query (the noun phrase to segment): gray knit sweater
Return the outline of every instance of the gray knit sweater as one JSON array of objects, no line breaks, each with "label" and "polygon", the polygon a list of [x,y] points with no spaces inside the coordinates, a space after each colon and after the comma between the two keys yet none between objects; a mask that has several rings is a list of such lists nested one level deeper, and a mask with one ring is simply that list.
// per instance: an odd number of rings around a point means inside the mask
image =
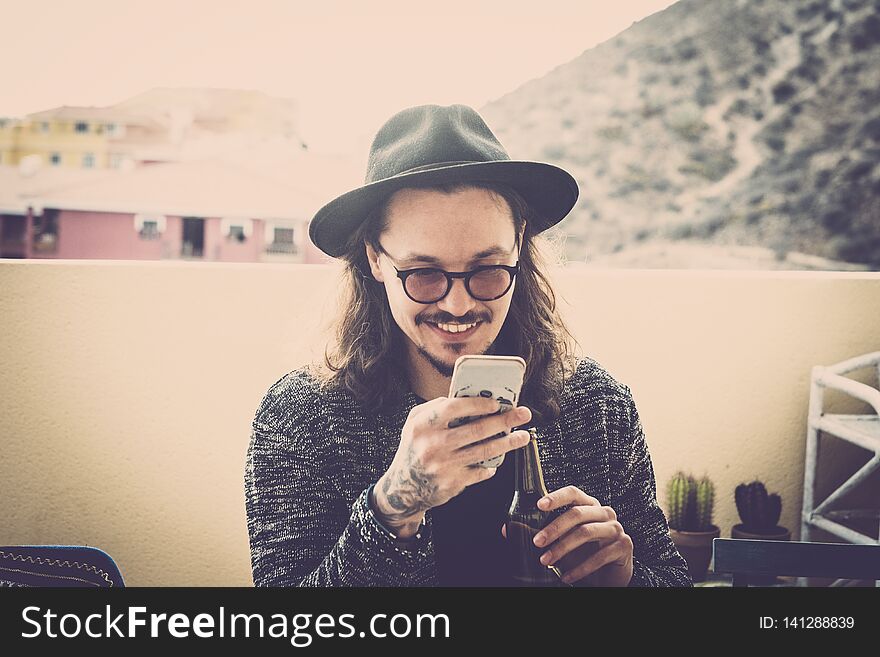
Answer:
[{"label": "gray knit sweater", "polygon": [[[365,412],[358,402],[340,389],[323,389],[305,367],[289,372],[269,388],[254,416],[244,479],[253,579],[256,586],[438,586],[430,508],[426,513],[424,529],[410,542],[396,541],[374,517],[367,500],[368,489],[391,465],[408,413],[419,402],[410,390],[391,412]],[[555,423],[537,427],[542,467],[548,491],[572,484],[615,509],[619,521],[634,543],[634,574],[629,586],[692,586],[685,562],[670,539],[666,518],[657,504],[653,467],[631,391],[590,358],[581,358],[560,397],[561,416]]]}]

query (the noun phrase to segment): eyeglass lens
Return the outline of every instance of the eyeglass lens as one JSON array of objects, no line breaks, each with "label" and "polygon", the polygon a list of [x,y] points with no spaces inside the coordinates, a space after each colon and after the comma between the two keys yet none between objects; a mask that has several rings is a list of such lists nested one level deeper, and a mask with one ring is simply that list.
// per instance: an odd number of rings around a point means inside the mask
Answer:
[{"label": "eyeglass lens", "polygon": [[[426,270],[409,275],[406,280],[407,291],[414,299],[427,302],[437,300],[445,294],[447,289],[447,279],[442,271],[434,270]],[[490,300],[499,296],[507,289],[511,282],[511,278],[509,272],[501,268],[481,270],[470,277],[470,290],[475,298],[483,300]]]}]

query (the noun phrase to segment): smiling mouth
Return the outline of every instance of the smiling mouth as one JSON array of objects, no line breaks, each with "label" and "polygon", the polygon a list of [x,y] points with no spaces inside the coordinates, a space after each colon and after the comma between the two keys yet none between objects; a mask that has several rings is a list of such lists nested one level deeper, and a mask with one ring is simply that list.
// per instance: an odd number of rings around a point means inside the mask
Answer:
[{"label": "smiling mouth", "polygon": [[[469,324],[453,324],[426,322],[434,332],[447,339],[463,339],[468,337],[476,331],[482,323],[481,321]],[[470,328],[462,329],[463,326],[467,326]]]}]

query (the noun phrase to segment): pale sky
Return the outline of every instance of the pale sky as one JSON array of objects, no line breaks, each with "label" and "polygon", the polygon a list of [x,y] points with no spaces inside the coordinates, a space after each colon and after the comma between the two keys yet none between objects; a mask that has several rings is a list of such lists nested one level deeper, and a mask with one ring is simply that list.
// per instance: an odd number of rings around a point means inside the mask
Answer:
[{"label": "pale sky", "polygon": [[405,0],[95,0],[0,0],[4,28],[0,44],[0,116],[18,116],[63,105],[110,105],[160,85],[253,89],[298,100],[304,136],[314,150],[343,152],[364,151],[383,122],[402,108],[423,103],[464,103],[477,108],[566,62],[674,2],[668,0],[445,0],[439,10],[436,3]]}]

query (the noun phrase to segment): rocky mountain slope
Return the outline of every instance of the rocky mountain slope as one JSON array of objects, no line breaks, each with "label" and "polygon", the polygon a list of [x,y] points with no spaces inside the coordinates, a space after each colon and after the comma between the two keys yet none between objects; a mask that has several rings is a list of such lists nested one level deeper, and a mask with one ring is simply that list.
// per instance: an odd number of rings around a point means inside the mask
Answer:
[{"label": "rocky mountain slope", "polygon": [[480,109],[512,156],[556,162],[574,173],[581,186],[581,198],[573,213],[555,231],[564,236],[569,261],[584,262],[655,242],[679,241],[771,249],[781,262],[789,252],[862,264],[865,268],[880,269],[880,0],[682,0],[582,55]]}]

